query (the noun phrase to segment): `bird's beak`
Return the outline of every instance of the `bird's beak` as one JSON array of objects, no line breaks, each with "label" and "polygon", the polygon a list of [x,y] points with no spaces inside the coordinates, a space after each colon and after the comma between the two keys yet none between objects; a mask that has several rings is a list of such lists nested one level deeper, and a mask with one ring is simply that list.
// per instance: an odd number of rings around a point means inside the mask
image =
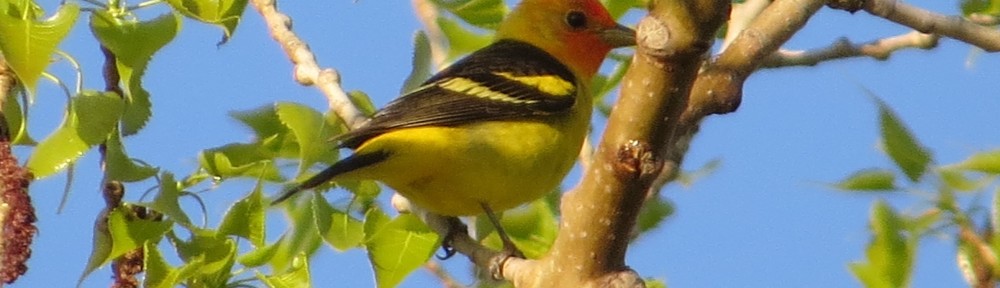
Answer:
[{"label": "bird's beak", "polygon": [[631,28],[618,24],[616,27],[605,30],[600,34],[601,40],[607,44],[615,48],[629,46],[634,46],[636,43],[636,32]]}]

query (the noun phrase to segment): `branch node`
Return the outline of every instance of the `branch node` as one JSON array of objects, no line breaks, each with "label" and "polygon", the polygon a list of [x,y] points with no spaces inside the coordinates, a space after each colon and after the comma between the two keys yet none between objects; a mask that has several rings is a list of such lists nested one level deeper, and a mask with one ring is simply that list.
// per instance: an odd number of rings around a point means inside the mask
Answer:
[{"label": "branch node", "polygon": [[658,160],[653,151],[653,146],[646,142],[637,140],[630,140],[625,144],[621,145],[618,150],[617,159],[617,167],[616,171],[619,172],[619,177],[627,179],[633,179],[646,180],[653,176],[657,175],[659,170],[662,166],[662,162]]},{"label": "branch node", "polygon": [[640,38],[636,40],[640,46],[647,48],[646,55],[657,59],[663,58],[677,53],[671,49],[671,34],[667,25],[662,21],[654,17],[645,17],[637,24],[637,34]]},{"label": "branch node", "polygon": [[642,288],[646,287],[645,282],[639,274],[629,268],[624,270],[607,274],[596,280],[595,287],[606,287],[629,288]]},{"label": "branch node", "polygon": [[495,256],[490,259],[490,264],[488,268],[490,272],[491,277],[495,280],[499,281],[504,280],[504,267],[509,260],[514,258],[512,255],[500,254]]}]

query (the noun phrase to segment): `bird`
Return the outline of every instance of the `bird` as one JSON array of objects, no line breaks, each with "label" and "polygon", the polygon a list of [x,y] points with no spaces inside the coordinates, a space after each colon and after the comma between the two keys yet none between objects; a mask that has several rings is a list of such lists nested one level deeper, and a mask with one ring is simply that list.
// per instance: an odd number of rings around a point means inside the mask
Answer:
[{"label": "bird", "polygon": [[353,154],[339,161],[281,194],[271,202],[274,206],[295,194],[330,181],[353,180],[377,180],[404,196],[413,204],[432,213],[447,216],[470,216],[486,214],[500,235],[505,251],[519,254],[499,223],[494,211],[504,211],[542,197],[556,188],[574,164],[589,129],[593,103],[587,86],[611,49],[635,45],[635,31],[617,23],[597,0],[523,0],[500,22],[493,43],[466,56],[432,76],[421,85],[389,103],[357,128],[334,138],[338,148],[354,149]]}]

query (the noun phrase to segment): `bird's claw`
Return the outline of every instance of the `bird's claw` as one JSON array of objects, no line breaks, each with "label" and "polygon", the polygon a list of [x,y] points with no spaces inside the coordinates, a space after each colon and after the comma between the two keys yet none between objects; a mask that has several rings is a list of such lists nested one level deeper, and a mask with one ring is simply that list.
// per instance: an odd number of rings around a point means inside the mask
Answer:
[{"label": "bird's claw", "polygon": [[457,250],[452,246],[453,241],[455,236],[459,233],[467,234],[468,230],[467,226],[461,222],[458,218],[452,217],[447,217],[448,225],[448,232],[442,240],[442,250],[444,251],[444,255],[435,255],[435,257],[441,260],[446,260],[457,254]]},{"label": "bird's claw", "polygon": [[450,235],[443,240],[442,245],[441,247],[444,253],[444,255],[437,255],[436,253],[435,257],[440,260],[446,260],[457,254],[457,250],[453,249],[455,248],[451,246],[451,239]]}]

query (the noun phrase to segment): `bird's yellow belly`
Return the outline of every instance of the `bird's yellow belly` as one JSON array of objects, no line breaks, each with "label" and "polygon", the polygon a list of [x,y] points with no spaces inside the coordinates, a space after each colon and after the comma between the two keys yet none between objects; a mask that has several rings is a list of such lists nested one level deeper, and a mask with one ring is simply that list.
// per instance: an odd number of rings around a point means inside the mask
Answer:
[{"label": "bird's yellow belly", "polygon": [[358,149],[357,153],[376,150],[393,151],[386,160],[372,166],[349,173],[344,177],[379,180],[406,197],[415,204],[434,213],[453,216],[482,214],[481,204],[486,204],[496,211],[506,210],[541,197],[557,187],[576,159],[585,131],[557,131],[566,128],[537,122],[519,122],[502,121],[475,124],[456,127],[436,127],[403,129],[384,134],[374,138]]}]

